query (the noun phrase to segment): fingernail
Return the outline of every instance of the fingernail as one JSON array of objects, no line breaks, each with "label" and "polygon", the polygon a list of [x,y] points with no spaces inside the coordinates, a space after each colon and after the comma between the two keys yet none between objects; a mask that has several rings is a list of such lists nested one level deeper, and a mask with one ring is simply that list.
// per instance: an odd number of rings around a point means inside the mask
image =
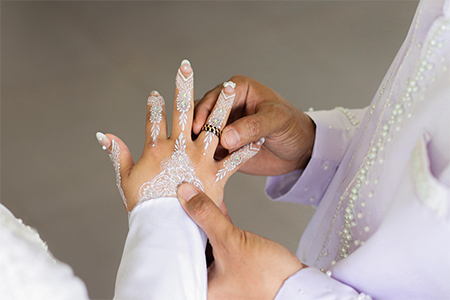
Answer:
[{"label": "fingernail", "polygon": [[233,129],[227,129],[229,130],[224,130],[223,134],[222,132],[222,137],[227,145],[229,149],[231,149],[237,147],[240,141],[240,138],[236,131]]},{"label": "fingernail", "polygon": [[257,147],[258,146],[262,146],[264,144],[265,140],[264,136],[263,138],[262,138],[256,142]]},{"label": "fingernail", "polygon": [[107,150],[110,146],[111,144],[111,142],[107,136],[101,132],[97,132],[96,135],[96,137],[98,141],[102,147],[103,150]]},{"label": "fingernail", "polygon": [[181,63],[180,67],[181,66],[185,64],[189,65],[190,67],[191,65],[191,64],[189,60],[185,59],[181,62]]},{"label": "fingernail", "polygon": [[188,61],[190,60],[184,59],[181,63],[180,67],[181,69],[184,73],[188,73],[192,72],[191,63]]},{"label": "fingernail", "polygon": [[223,87],[224,87],[226,92],[229,93],[233,93],[236,86],[236,82],[235,84],[233,81],[223,82]]},{"label": "fingernail", "polygon": [[193,185],[189,184],[183,184],[179,187],[178,192],[180,196],[180,197],[186,201],[190,201],[192,198],[198,194],[198,191]]},{"label": "fingernail", "polygon": [[150,93],[150,95],[155,96],[159,96],[160,95],[158,91],[154,90]]}]

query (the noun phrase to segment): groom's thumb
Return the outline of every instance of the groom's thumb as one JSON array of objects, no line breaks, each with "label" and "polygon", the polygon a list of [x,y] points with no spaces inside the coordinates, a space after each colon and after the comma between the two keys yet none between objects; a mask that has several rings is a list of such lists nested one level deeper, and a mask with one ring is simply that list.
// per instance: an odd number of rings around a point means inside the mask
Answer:
[{"label": "groom's thumb", "polygon": [[226,240],[232,236],[235,230],[235,226],[231,222],[208,196],[193,185],[185,183],[178,188],[178,198],[183,208],[191,218],[205,233],[208,237],[213,248],[218,247],[222,245],[226,245]]}]

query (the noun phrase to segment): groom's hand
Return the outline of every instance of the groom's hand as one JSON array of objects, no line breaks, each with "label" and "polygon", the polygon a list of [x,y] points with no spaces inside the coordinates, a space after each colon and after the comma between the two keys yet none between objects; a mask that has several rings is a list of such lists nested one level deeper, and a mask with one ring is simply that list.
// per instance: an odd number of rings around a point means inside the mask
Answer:
[{"label": "groom's hand", "polygon": [[240,229],[233,225],[229,218],[220,210],[208,196],[190,184],[182,184],[178,190],[178,198],[183,208],[198,226],[203,229],[208,237],[213,249],[214,261],[208,269],[208,299],[273,299],[285,280],[290,276],[305,267],[294,254],[280,244],[252,233]]},{"label": "groom's hand", "polygon": [[[256,157],[241,167],[240,172],[259,175],[278,175],[285,174],[296,169],[304,169],[311,156],[315,135],[315,125],[309,117],[273,90],[255,80],[245,76],[239,75],[231,78],[236,84],[236,96],[227,126],[223,130],[220,145],[231,152],[249,143],[264,137],[265,141],[264,146]],[[195,104],[195,110],[193,128],[194,133],[198,134],[217,100],[221,87],[218,86],[205,94],[203,98]]]}]

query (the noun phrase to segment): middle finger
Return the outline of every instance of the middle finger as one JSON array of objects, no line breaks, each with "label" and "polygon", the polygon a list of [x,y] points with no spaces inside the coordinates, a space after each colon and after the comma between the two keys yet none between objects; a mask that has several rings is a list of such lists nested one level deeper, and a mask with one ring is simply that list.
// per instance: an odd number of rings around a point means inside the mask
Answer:
[{"label": "middle finger", "polygon": [[171,138],[177,139],[181,132],[186,137],[190,137],[191,127],[192,129],[193,107],[193,89],[194,85],[193,70],[189,61],[187,60],[183,60],[177,72],[176,79],[176,94],[174,104],[172,126],[172,131]]}]

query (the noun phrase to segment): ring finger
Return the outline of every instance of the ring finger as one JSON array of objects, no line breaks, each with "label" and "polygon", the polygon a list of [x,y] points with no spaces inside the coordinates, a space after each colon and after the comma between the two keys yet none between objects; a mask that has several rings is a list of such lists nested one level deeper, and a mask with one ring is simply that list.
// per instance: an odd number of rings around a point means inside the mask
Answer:
[{"label": "ring finger", "polygon": [[221,131],[229,116],[232,108],[235,97],[235,89],[236,85],[233,81],[229,81],[224,83],[218,99],[211,113],[208,118],[206,123],[203,125],[202,130],[197,140],[204,142],[204,156],[207,153],[212,156],[219,142]]}]

